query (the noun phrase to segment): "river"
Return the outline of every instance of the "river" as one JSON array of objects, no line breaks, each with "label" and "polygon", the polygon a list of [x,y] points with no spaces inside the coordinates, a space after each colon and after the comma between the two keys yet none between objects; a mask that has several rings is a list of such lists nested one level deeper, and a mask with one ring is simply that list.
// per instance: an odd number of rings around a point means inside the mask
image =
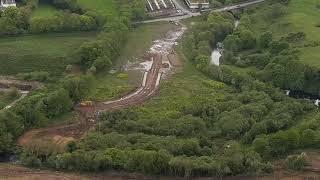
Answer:
[{"label": "river", "polygon": [[290,97],[298,99],[307,99],[313,101],[315,105],[319,107],[320,105],[320,95],[314,95],[309,93],[303,92],[305,91],[289,90],[285,90],[286,95],[288,95]]},{"label": "river", "polygon": [[[215,49],[214,48],[211,54],[211,59],[210,63],[215,65],[218,66],[220,65],[220,59],[222,55],[223,51],[223,44],[222,42],[218,42]],[[236,29],[240,24],[240,21],[238,20],[236,20],[234,24],[234,28]]]}]

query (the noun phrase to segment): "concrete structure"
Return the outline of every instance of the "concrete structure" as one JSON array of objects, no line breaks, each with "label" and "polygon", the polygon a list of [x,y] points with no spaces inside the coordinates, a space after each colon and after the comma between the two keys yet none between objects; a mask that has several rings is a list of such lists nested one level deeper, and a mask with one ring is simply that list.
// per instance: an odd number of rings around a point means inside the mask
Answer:
[{"label": "concrete structure", "polygon": [[16,3],[15,0],[0,0],[0,9],[2,9],[13,6],[16,7]]},{"label": "concrete structure", "polygon": [[192,9],[206,9],[210,8],[210,5],[208,0],[185,0],[185,1],[191,10]]}]

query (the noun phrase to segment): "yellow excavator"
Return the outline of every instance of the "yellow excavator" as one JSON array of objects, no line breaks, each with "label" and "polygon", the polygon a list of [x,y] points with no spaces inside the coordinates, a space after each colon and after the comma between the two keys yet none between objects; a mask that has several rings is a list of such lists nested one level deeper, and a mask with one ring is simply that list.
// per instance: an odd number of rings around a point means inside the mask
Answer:
[{"label": "yellow excavator", "polygon": [[85,107],[92,107],[93,105],[93,101],[84,101],[80,103],[80,106]]}]

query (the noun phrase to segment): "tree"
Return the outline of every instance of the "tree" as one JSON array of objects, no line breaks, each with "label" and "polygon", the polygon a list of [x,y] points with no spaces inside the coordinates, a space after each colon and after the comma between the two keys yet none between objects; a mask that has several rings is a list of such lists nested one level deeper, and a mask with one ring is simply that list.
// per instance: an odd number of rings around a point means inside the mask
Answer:
[{"label": "tree", "polygon": [[237,52],[241,47],[240,42],[241,44],[241,42],[240,38],[236,35],[230,35],[228,36],[227,36],[223,43],[226,50],[233,51],[233,52]]},{"label": "tree", "polygon": [[259,38],[259,46],[262,48],[268,48],[270,44],[272,41],[272,32],[268,31],[263,33],[262,33]]},{"label": "tree", "polygon": [[208,66],[209,62],[209,57],[205,55],[198,55],[195,59],[196,68],[199,70],[203,70]]},{"label": "tree", "polygon": [[92,77],[89,75],[85,75],[87,76],[71,76],[66,79],[63,83],[63,86],[67,91],[72,101],[76,103],[80,101],[86,96],[87,96],[90,91],[91,86],[93,81]]},{"label": "tree", "polygon": [[250,49],[255,47],[256,43],[256,39],[254,35],[251,31],[247,29],[243,29],[242,31],[241,29],[239,36],[241,44],[241,49],[244,50]]},{"label": "tree", "polygon": [[108,56],[103,56],[98,58],[93,62],[93,66],[97,68],[97,71],[107,70],[112,67],[112,62]]},{"label": "tree", "polygon": [[46,113],[47,117],[51,118],[62,114],[66,112],[69,112],[73,105],[73,103],[68,93],[65,89],[60,89],[48,95],[43,101],[43,105],[42,107]]},{"label": "tree", "polygon": [[271,150],[268,139],[267,140],[267,136],[261,136],[257,138],[253,141],[253,147],[255,151],[261,155],[264,159],[268,159],[271,158]]}]

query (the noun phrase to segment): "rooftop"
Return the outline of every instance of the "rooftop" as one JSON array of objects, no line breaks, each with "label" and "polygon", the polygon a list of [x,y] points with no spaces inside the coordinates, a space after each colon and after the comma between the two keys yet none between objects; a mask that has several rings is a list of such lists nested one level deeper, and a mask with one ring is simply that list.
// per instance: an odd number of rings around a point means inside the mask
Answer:
[{"label": "rooftop", "polygon": [[195,3],[200,4],[205,3],[209,3],[209,1],[207,0],[190,0],[190,3]]}]

